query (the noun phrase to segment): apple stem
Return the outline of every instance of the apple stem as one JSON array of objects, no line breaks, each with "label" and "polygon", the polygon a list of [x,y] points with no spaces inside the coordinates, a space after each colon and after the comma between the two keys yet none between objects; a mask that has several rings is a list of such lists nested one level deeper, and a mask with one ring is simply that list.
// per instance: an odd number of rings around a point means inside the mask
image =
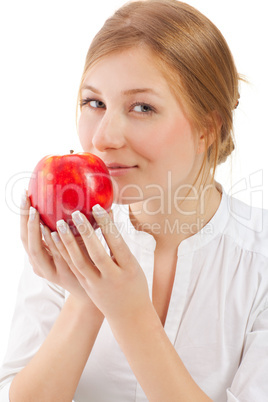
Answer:
[{"label": "apple stem", "polygon": [[74,152],[74,150],[70,150],[70,154],[73,154]]}]

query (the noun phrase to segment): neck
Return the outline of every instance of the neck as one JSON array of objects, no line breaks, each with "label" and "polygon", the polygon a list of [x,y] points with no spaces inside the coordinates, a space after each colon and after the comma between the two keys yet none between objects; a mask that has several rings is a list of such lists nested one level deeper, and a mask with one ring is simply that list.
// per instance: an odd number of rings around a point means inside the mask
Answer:
[{"label": "neck", "polygon": [[162,248],[173,248],[178,246],[180,242],[200,231],[211,219],[219,207],[221,199],[221,194],[214,181],[213,183],[204,186],[200,186],[197,192],[198,187],[192,187],[189,193],[189,185],[184,194],[177,195],[173,194],[172,202],[166,199],[164,203],[161,198],[161,204],[159,198],[150,199],[150,204],[147,200],[130,205],[130,218],[132,223],[136,230],[148,232],[149,234],[153,235],[158,246]]}]

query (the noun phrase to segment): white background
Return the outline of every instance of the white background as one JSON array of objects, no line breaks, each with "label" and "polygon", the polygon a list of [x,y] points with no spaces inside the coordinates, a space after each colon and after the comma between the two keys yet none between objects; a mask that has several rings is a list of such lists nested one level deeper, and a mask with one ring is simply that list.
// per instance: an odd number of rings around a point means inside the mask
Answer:
[{"label": "white background", "polygon": [[[1,221],[0,308],[0,362],[5,352],[19,278],[23,265],[24,253],[19,236],[19,224],[18,207],[22,190],[28,185],[25,179],[43,156],[54,153],[68,153],[70,149],[81,150],[76,134],[75,113],[77,92],[87,50],[92,38],[108,16],[126,1],[48,0],[44,2],[33,0],[11,0],[1,2],[0,11],[1,62],[0,85],[0,120],[1,145],[0,155]],[[268,30],[265,0],[226,0],[222,1],[208,0],[189,0],[188,3],[196,7],[211,19],[223,33],[233,53],[239,72],[247,76],[251,84],[242,84],[240,104],[236,112],[235,131],[237,145],[232,164],[227,163],[218,170],[217,178],[224,186],[226,191],[236,193],[235,196],[253,205],[268,208],[267,182],[268,178],[268,159],[266,147],[268,143],[267,114],[268,72],[267,48]]]}]

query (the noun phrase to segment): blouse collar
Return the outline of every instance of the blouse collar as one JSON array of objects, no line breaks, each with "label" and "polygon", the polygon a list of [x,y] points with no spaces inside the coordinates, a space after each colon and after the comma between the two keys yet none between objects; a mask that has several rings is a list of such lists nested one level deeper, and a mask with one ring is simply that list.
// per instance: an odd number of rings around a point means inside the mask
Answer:
[{"label": "blouse collar", "polygon": [[[213,240],[216,236],[222,232],[227,223],[228,217],[228,198],[226,193],[222,186],[218,183],[216,183],[217,186],[222,195],[220,204],[216,212],[209,222],[199,231],[190,237],[183,240],[178,247],[177,255],[183,255],[194,252],[203,247]],[[129,215],[129,205],[116,205],[114,212],[116,224],[126,240],[128,244],[134,243],[149,252],[154,252],[156,246],[156,242],[153,236],[146,232],[136,230],[131,221]]]}]

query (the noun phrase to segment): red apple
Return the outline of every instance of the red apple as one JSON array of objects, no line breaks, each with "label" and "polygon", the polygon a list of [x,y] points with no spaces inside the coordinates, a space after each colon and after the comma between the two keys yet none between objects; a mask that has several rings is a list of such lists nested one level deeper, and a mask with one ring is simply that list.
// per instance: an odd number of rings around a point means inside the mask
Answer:
[{"label": "red apple", "polygon": [[29,183],[28,193],[32,206],[38,210],[41,221],[53,231],[56,231],[56,222],[63,218],[69,225],[74,234],[78,236],[78,232],[73,223],[71,215],[74,211],[79,210],[87,217],[95,229],[97,226],[92,214],[92,208],[95,204],[99,204],[109,212],[113,199],[113,191],[112,184],[108,169],[102,160],[93,154],[87,153],[72,153],[65,155],[49,155],[40,160],[34,170]]}]

